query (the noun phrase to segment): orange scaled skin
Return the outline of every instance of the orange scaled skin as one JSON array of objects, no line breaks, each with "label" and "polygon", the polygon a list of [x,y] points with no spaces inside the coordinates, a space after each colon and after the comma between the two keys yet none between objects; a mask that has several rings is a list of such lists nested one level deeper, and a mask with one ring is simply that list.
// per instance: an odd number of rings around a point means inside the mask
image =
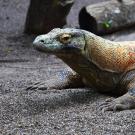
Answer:
[{"label": "orange scaled skin", "polygon": [[135,41],[131,41],[117,42],[113,42],[108,40],[104,40],[99,38],[99,40],[93,40],[93,45],[89,46],[89,45],[87,46],[90,54],[89,53],[92,62],[96,64],[97,66],[103,70],[107,71],[120,73],[121,72],[125,72],[125,70],[133,68],[133,66],[132,66],[135,62]]}]

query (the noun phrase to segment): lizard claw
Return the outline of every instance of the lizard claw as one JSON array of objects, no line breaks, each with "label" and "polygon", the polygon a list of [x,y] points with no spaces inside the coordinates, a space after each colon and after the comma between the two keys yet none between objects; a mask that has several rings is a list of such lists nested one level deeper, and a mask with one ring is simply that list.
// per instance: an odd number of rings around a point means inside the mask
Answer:
[{"label": "lizard claw", "polygon": [[47,90],[47,85],[46,87],[45,83],[37,82],[32,85],[26,88],[26,90]]}]

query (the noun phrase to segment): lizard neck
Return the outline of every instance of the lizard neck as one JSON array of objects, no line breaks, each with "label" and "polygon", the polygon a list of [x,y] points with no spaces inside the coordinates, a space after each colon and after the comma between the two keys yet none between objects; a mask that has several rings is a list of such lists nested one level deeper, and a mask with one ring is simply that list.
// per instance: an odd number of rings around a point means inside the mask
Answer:
[{"label": "lizard neck", "polygon": [[86,45],[84,52],[84,54],[90,61],[96,65],[101,69],[105,71],[113,72],[117,72],[118,73],[123,72],[128,65],[129,61],[130,57],[129,59],[128,51],[127,47],[122,44],[122,42],[115,42],[104,39],[91,33],[85,31]]},{"label": "lizard neck", "polygon": [[81,54],[75,53],[77,54],[65,54],[67,55],[63,54],[57,54],[56,56],[62,60],[70,67],[77,72],[78,72],[80,65],[85,65],[83,64],[81,63],[85,63],[86,65],[86,61],[88,61],[87,58],[86,58]]}]

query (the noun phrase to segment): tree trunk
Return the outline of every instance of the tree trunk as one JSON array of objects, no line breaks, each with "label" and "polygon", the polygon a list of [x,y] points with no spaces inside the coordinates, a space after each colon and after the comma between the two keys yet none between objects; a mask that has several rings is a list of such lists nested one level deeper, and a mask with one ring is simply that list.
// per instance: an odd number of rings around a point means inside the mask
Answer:
[{"label": "tree trunk", "polygon": [[66,17],[69,12],[72,5],[74,1],[75,0],[31,0],[27,15],[26,21],[25,28],[24,32],[30,34],[40,34],[49,32],[52,29],[56,27],[61,27],[65,25],[66,23]]},{"label": "tree trunk", "polygon": [[125,0],[121,1],[114,0],[110,1],[109,1],[96,4],[87,6],[83,8],[80,12],[79,16],[79,20],[80,28],[87,30],[99,35],[110,33],[114,32],[126,27],[135,26],[135,0]]}]

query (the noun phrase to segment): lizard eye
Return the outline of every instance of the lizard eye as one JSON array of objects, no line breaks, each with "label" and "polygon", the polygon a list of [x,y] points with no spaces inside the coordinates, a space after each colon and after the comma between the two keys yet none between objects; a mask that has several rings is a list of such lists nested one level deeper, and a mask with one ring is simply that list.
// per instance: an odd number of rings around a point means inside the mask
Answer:
[{"label": "lizard eye", "polygon": [[60,35],[59,39],[61,43],[64,43],[65,44],[70,42],[71,40],[71,35],[69,34],[65,34],[67,33]]}]

